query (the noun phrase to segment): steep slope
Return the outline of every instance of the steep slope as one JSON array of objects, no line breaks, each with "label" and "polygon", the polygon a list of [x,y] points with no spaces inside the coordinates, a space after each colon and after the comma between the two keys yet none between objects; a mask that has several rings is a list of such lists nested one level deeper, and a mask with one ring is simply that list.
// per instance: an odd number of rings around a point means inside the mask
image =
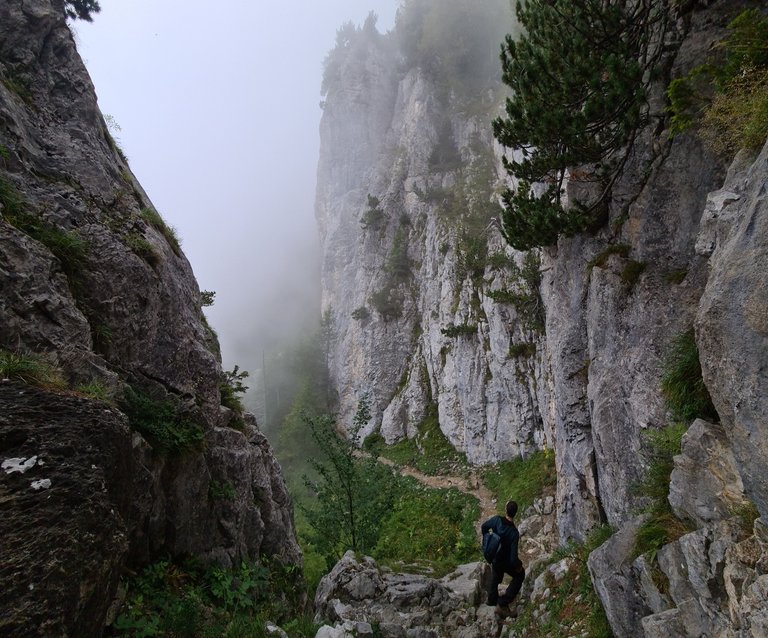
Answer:
[{"label": "steep slope", "polygon": [[[41,634],[98,635],[123,565],[137,566],[161,555],[194,555],[225,565],[276,553],[292,564],[300,562],[300,552],[294,538],[291,504],[279,467],[267,443],[248,414],[243,418],[221,404],[220,385],[223,381],[216,337],[204,320],[198,285],[171,229],[165,226],[108,133],[91,83],[66,24],[62,0],[10,0],[0,5],[0,212],[0,349],[26,357],[41,355],[62,370],[67,386],[119,400],[130,384],[134,406],[169,411],[164,425],[138,425],[133,415],[127,422],[145,435],[127,429],[125,417],[108,404],[58,391],[28,391],[21,387],[2,388],[2,460],[39,458],[36,466],[23,474],[3,465],[3,538],[2,577],[20,587],[3,589],[2,607],[16,612],[0,620],[0,626],[17,636],[34,634],[24,608],[46,606],[48,622],[60,623]],[[56,555],[59,573],[74,574],[86,556],[103,562],[88,587],[61,603],[36,573],[24,575],[28,553],[38,553],[43,565]],[[104,492],[96,509],[77,497],[75,485],[82,480],[84,462],[91,465],[94,480]],[[103,525],[112,541],[62,547],[81,525]],[[44,527],[31,536],[16,533],[28,527],[27,512],[47,511],[57,502],[62,509],[32,518]],[[33,491],[29,480],[49,478],[51,487]],[[215,486],[228,486],[226,498],[216,498]]]}]

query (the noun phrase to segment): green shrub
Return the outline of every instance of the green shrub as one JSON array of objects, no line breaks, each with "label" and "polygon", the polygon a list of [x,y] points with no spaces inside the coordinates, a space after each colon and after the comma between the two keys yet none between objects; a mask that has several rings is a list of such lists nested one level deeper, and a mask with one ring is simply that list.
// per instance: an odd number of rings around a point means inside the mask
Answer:
[{"label": "green shrub", "polygon": [[403,294],[398,290],[387,285],[385,288],[375,292],[370,296],[369,300],[374,309],[380,314],[385,321],[396,319],[402,316],[403,306]]},{"label": "green shrub", "polygon": [[440,330],[442,334],[450,338],[456,338],[462,336],[472,336],[477,334],[478,326],[475,324],[469,324],[465,323],[456,325],[450,324]]},{"label": "green shrub", "polygon": [[66,385],[60,370],[45,360],[42,356],[34,354],[24,354],[0,349],[0,379],[8,379],[46,389],[57,390],[64,389]]},{"label": "green shrub", "polygon": [[137,575],[125,581],[126,596],[113,627],[116,635],[134,638],[153,636],[172,638],[264,638],[268,636],[265,626],[267,618],[282,625],[291,638],[307,638],[313,627],[303,612],[301,601],[304,589],[300,576],[293,567],[282,565],[276,561],[244,562],[232,570],[205,566],[194,559],[177,563],[162,561],[149,565]]},{"label": "green shrub", "polygon": [[376,197],[368,194],[367,200],[368,206],[367,210],[363,213],[360,219],[360,224],[364,230],[370,230],[368,229],[379,230],[387,218],[386,214],[380,206],[380,200]]},{"label": "green shrub", "polygon": [[235,498],[236,494],[235,490],[231,483],[225,480],[221,481],[213,479],[209,482],[209,498],[213,500],[231,500]]},{"label": "green shrub", "polygon": [[487,296],[496,302],[513,305],[523,327],[527,330],[535,332],[543,332],[546,318],[543,301],[540,294],[541,278],[541,263],[539,254],[535,251],[530,251],[524,256],[522,268],[518,266],[513,260],[508,263],[509,276],[513,279],[513,288],[485,292]]},{"label": "green shrub", "polygon": [[699,123],[702,137],[715,152],[729,156],[740,148],[757,149],[763,145],[768,135],[768,35],[768,17],[759,8],[751,8],[740,13],[728,26],[728,32],[718,49],[719,57],[696,67],[684,77],[674,79],[668,87],[669,110],[672,114],[670,130],[673,136]]},{"label": "green shrub", "polygon": [[677,337],[672,343],[665,359],[661,387],[667,406],[675,420],[690,422],[696,418],[717,420],[718,416],[702,377],[702,373],[694,330],[691,328]]},{"label": "green shrub", "polygon": [[129,420],[130,426],[146,437],[155,450],[165,453],[175,454],[201,447],[204,437],[202,428],[199,424],[178,415],[178,405],[170,398],[161,401],[155,400],[137,389],[129,386],[126,390],[122,408]]},{"label": "green shrub", "polygon": [[209,307],[214,305],[215,301],[216,292],[212,291],[202,290],[200,293],[200,303],[201,307]]},{"label": "green shrub", "polygon": [[677,269],[671,271],[665,275],[665,280],[666,282],[674,285],[678,285],[683,282],[688,273],[688,269]]},{"label": "green shrub", "polygon": [[9,222],[13,224],[13,220],[17,217],[24,211],[26,203],[23,197],[10,181],[4,177],[0,175],[0,203],[3,207],[2,211],[3,215]]},{"label": "green shrub", "polygon": [[386,565],[391,565],[396,568],[403,564],[408,565],[409,571],[421,569],[429,571],[434,575],[441,575],[449,572],[459,564],[477,558],[477,546],[475,524],[480,514],[477,499],[455,489],[443,490],[424,488],[411,480],[406,482],[389,515],[382,521],[379,539],[372,555]]},{"label": "green shrub", "polygon": [[362,306],[357,308],[351,313],[351,317],[356,320],[364,320],[370,318],[370,311],[364,306]]},{"label": "green shrub", "polygon": [[550,450],[541,450],[534,453],[525,458],[519,458],[497,464],[484,469],[482,477],[484,483],[495,496],[501,514],[507,501],[511,499],[517,501],[521,513],[532,504],[534,499],[542,495],[545,491],[554,489],[556,482],[556,476],[554,452]]}]

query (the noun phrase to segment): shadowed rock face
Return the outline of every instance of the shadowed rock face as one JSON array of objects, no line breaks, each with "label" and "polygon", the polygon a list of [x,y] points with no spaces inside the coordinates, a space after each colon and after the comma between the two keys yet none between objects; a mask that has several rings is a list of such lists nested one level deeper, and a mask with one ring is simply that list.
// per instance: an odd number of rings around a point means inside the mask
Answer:
[{"label": "shadowed rock face", "polygon": [[[23,609],[15,627],[61,616],[62,627],[79,627],[73,635],[97,635],[123,564],[136,567],[159,556],[190,554],[224,565],[275,553],[291,564],[302,561],[294,534],[291,503],[276,459],[249,414],[236,430],[232,412],[220,405],[219,383],[222,379],[217,342],[201,311],[199,289],[191,268],[173,236],[155,216],[153,206],[108,133],[92,85],[67,26],[61,0],[10,0],[0,3],[0,299],[0,349],[41,353],[56,362],[72,385],[98,380],[117,398],[127,382],[159,398],[172,399],[186,419],[196,422],[203,431],[203,444],[182,454],[162,453],[129,428],[118,410],[82,398],[2,386],[0,432],[3,460],[48,455],[52,464],[33,467],[52,482],[50,489],[31,490],[25,474],[3,474],[3,494],[16,513],[11,521],[2,516],[13,542],[3,543],[3,565],[20,574],[37,547],[36,572],[13,578],[15,585],[3,592],[5,607]],[[233,497],[211,497],[212,482],[231,485]]]}]

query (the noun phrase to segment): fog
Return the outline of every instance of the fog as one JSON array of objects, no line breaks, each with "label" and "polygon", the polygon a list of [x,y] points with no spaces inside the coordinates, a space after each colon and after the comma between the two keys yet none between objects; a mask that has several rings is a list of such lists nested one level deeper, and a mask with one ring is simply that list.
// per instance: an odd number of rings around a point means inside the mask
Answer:
[{"label": "fog", "polygon": [[219,334],[225,368],[256,369],[285,336],[314,328],[319,312],[317,235],[313,212],[316,168],[319,147],[320,89],[323,59],[334,43],[336,31],[346,20],[361,24],[371,9],[377,13],[381,32],[392,27],[398,0],[335,0],[270,3],[239,0],[217,3],[194,0],[101,0],[102,10],[91,23],[74,22],[78,47],[92,77],[102,111],[121,128],[112,130],[136,175],[164,219],[177,230],[202,290],[216,291],[215,305],[205,310],[211,324]]}]

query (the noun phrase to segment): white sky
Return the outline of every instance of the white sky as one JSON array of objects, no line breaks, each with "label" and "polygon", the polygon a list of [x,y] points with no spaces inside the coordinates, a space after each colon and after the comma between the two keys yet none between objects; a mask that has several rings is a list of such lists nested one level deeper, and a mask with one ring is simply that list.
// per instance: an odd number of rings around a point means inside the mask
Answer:
[{"label": "white sky", "polygon": [[75,21],[79,50],[93,78],[102,112],[112,116],[122,129],[114,132],[137,177],[166,221],[177,229],[201,288],[217,292],[215,306],[205,310],[221,341],[225,368],[236,364],[251,370],[260,365],[262,349],[303,316],[313,321],[318,310],[309,300],[318,280],[314,258],[317,242],[313,211],[318,152],[322,61],[335,42],[336,29],[347,19],[361,25],[370,10],[379,14],[379,31],[391,29],[399,0],[289,0],[271,3],[255,0],[101,0],[102,9],[91,24]]}]

